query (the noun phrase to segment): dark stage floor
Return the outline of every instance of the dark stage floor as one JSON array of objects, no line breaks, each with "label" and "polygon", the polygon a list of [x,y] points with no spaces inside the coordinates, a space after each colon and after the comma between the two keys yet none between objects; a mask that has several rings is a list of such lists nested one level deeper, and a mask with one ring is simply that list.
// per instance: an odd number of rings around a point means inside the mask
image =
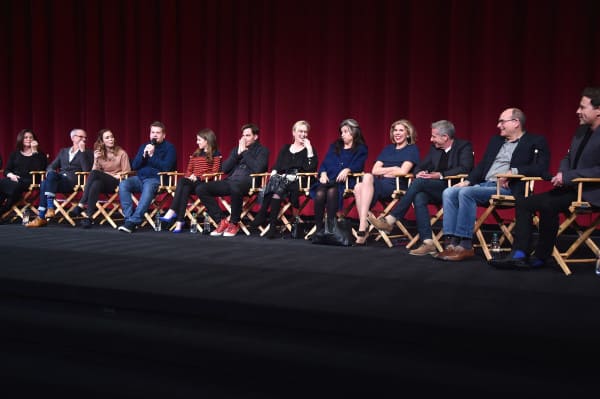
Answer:
[{"label": "dark stage floor", "polygon": [[593,392],[597,367],[587,367],[580,357],[597,361],[600,326],[600,281],[590,264],[572,266],[573,274],[567,277],[557,267],[528,272],[501,271],[488,267],[481,257],[460,263],[445,263],[429,257],[412,257],[401,247],[389,249],[379,242],[362,249],[318,246],[302,240],[249,237],[222,238],[142,230],[130,235],[103,227],[86,230],[55,225],[39,229],[26,229],[18,225],[0,225],[0,281],[2,336],[2,375],[25,395],[39,391],[91,397],[214,397],[267,398],[342,396],[396,397],[405,392],[485,395],[491,397],[517,393],[545,394]]}]

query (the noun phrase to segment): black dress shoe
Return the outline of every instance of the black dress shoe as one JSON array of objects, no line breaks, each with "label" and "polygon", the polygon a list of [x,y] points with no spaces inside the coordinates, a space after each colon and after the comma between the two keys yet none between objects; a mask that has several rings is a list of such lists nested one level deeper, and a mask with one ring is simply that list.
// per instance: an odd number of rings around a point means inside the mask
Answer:
[{"label": "black dress shoe", "polygon": [[529,258],[531,259],[521,258],[516,259],[509,256],[509,257],[503,259],[493,260],[489,261],[489,264],[494,267],[499,269],[518,270],[533,270],[538,269],[544,266],[543,261],[540,265],[540,260],[534,257]]}]

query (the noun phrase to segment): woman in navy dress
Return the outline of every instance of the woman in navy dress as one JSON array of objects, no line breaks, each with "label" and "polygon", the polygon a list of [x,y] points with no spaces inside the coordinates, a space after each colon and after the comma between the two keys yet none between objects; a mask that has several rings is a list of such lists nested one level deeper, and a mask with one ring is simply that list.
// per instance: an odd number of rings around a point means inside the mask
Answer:
[{"label": "woman in navy dress", "polygon": [[329,149],[318,171],[318,181],[311,189],[311,196],[314,201],[315,222],[318,232],[324,228],[324,221],[325,207],[327,211],[327,224],[331,226],[337,213],[343,206],[343,195],[346,180],[350,178],[349,184],[352,188],[356,179],[349,177],[349,173],[357,173],[363,171],[368,152],[360,127],[357,121],[353,119],[344,119],[339,126],[340,138],[330,145]]},{"label": "woman in navy dress", "polygon": [[[403,119],[394,122],[391,126],[389,136],[392,144],[387,145],[379,155],[370,173],[364,175],[362,181],[355,186],[354,193],[359,219],[359,230],[357,234],[356,245],[364,245],[367,239],[366,230],[368,226],[367,218],[369,210],[381,199],[389,199],[396,188],[396,181],[395,176],[408,174],[419,161],[419,152],[416,144],[416,130],[408,120]],[[405,190],[408,182],[403,178],[400,188]]]}]

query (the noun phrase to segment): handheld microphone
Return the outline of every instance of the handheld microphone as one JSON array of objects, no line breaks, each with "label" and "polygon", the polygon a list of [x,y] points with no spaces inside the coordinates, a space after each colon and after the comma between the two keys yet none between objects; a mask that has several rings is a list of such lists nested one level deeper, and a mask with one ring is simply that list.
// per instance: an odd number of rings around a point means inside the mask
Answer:
[{"label": "handheld microphone", "polygon": [[[150,144],[154,146],[156,146],[158,143],[156,139],[152,139]],[[145,151],[144,156],[144,157],[148,157],[148,155],[149,155],[147,151]]]}]

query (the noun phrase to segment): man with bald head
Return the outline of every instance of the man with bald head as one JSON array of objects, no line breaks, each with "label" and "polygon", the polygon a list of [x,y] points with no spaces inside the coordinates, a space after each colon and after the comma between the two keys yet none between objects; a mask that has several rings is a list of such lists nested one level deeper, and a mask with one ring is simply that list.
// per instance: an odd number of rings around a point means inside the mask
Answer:
[{"label": "man with bald head", "polygon": [[[496,193],[497,174],[519,174],[533,176],[545,176],[548,172],[550,155],[547,142],[543,136],[535,135],[525,131],[525,114],[519,108],[508,108],[501,113],[497,122],[498,134],[492,137],[480,162],[474,167],[465,180],[445,190],[442,195],[444,212],[443,223],[443,231],[445,235],[445,249],[435,257],[447,261],[460,261],[474,256],[472,240],[474,226],[478,204],[483,205],[487,204],[491,196]],[[500,178],[501,194],[518,196],[523,196],[525,191],[525,183],[516,179]]]}]

